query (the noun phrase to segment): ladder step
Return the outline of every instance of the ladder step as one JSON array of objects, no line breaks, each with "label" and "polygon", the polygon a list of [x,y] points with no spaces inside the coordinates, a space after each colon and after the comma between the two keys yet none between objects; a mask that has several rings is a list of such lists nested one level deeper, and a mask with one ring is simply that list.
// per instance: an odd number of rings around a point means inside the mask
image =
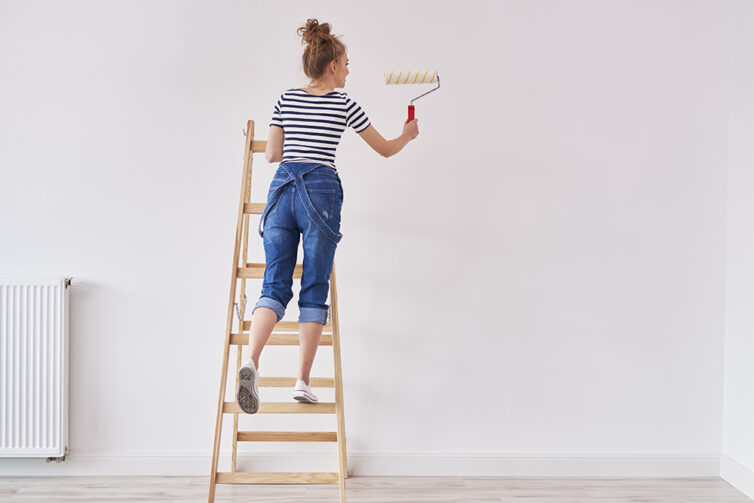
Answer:
[{"label": "ladder step", "polygon": [[244,203],[244,214],[259,214],[261,215],[264,211],[266,203]]},{"label": "ladder step", "polygon": [[[273,332],[266,342],[266,345],[282,345],[295,346],[299,345],[299,334],[282,334]],[[230,344],[235,345],[247,345],[249,342],[249,333],[238,334],[236,333],[231,333],[231,339]],[[319,340],[319,346],[333,346],[332,335],[323,333]]]},{"label": "ladder step", "polygon": [[[281,402],[260,402],[257,413],[288,413],[307,414],[318,413],[333,414],[336,412],[335,407],[335,402],[305,403]],[[236,402],[224,402],[223,413],[240,413],[245,414]]]},{"label": "ladder step", "polygon": [[266,147],[267,141],[265,140],[252,140],[251,145],[251,152],[253,153],[264,152],[266,151]]},{"label": "ladder step", "polygon": [[216,472],[216,483],[221,484],[316,484],[318,483],[327,484],[339,483],[339,476],[338,472]]},{"label": "ladder step", "polygon": [[311,432],[277,431],[238,431],[237,438],[238,441],[261,441],[284,442],[337,442],[337,432]]},{"label": "ladder step", "polygon": [[[266,263],[247,263],[245,267],[237,267],[237,278],[254,279],[263,279],[266,266]],[[294,268],[293,279],[300,279],[302,276],[302,272],[303,264],[296,264]]]},{"label": "ladder step", "polygon": [[[259,377],[258,383],[259,387],[294,387],[298,378],[292,377]],[[323,377],[319,378],[311,376],[309,385],[313,388],[335,388],[335,380],[331,377]]]},{"label": "ladder step", "polygon": [[[273,329],[273,333],[284,332],[299,332],[300,328],[300,324],[298,322],[290,321],[280,321],[274,325]],[[323,327],[323,335],[326,333],[332,333],[333,326],[331,322],[327,322]],[[251,320],[243,320],[242,331],[247,332],[251,329]]]}]

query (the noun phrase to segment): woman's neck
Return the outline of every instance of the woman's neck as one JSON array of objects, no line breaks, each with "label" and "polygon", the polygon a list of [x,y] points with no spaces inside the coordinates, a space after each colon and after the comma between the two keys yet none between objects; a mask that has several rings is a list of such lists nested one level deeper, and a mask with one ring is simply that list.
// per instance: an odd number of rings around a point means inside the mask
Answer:
[{"label": "woman's neck", "polygon": [[318,93],[326,94],[335,90],[334,82],[310,82],[307,88]]},{"label": "woman's neck", "polygon": [[322,88],[310,86],[304,88],[304,90],[311,93],[312,94],[323,95],[328,94],[334,91],[334,88]]}]

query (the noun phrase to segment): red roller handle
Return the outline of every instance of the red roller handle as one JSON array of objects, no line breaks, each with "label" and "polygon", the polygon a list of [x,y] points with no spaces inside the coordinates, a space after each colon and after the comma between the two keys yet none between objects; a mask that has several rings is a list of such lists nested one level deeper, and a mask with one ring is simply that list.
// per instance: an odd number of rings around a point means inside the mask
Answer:
[{"label": "red roller handle", "polygon": [[408,108],[408,118],[407,122],[414,120],[414,112],[415,106],[411,105],[409,105]]}]

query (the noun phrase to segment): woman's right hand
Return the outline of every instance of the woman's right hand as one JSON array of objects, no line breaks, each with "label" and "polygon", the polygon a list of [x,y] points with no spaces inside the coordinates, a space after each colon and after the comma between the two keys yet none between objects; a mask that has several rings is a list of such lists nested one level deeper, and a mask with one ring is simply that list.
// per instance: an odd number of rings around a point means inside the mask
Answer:
[{"label": "woman's right hand", "polygon": [[409,140],[413,140],[419,134],[418,127],[418,119],[413,119],[411,122],[407,121],[404,125],[403,130],[403,134],[407,136]]}]

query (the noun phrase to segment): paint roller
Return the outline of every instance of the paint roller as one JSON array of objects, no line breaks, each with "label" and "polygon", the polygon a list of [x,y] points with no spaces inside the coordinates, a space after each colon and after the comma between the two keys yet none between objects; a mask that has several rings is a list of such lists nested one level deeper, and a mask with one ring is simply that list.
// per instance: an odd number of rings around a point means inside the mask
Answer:
[{"label": "paint roller", "polygon": [[385,83],[389,85],[392,84],[424,84],[437,82],[437,87],[411,100],[408,110],[408,117],[407,122],[414,120],[414,107],[413,102],[431,92],[437,90],[440,86],[440,78],[437,70],[433,71],[429,70],[415,70],[409,71],[401,70],[385,71]]}]

